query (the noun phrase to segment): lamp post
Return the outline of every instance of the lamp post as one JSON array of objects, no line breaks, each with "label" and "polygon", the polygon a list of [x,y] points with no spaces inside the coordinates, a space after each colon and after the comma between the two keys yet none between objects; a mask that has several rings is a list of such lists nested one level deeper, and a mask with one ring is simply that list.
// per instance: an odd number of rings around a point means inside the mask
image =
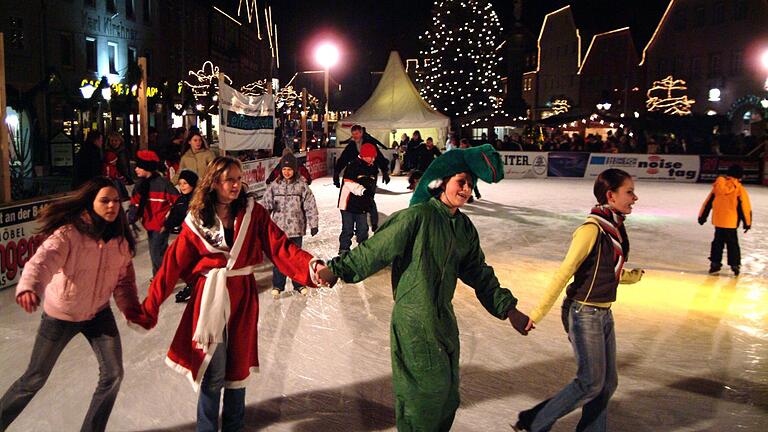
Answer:
[{"label": "lamp post", "polygon": [[[328,42],[324,42],[318,46],[315,52],[315,60],[323,67],[324,73],[324,85],[325,101],[323,125],[324,135],[325,140],[329,140],[329,129],[328,124],[329,116],[328,112],[329,108],[329,69],[336,64],[339,58],[339,52],[336,46]],[[326,141],[326,147],[328,142]]]}]

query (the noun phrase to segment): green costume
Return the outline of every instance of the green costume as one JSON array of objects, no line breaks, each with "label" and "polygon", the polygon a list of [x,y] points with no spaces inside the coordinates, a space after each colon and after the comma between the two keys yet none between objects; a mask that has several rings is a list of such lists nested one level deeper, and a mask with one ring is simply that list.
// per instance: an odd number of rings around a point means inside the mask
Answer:
[{"label": "green costume", "polygon": [[[459,334],[452,304],[458,278],[473,288],[482,305],[493,315],[504,320],[507,312],[518,302],[509,290],[501,288],[492,268],[486,264],[484,255],[480,247],[478,233],[468,217],[459,211],[452,216],[447,206],[436,198],[427,196],[420,202],[412,202],[410,208],[394,213],[373,236],[351,251],[333,259],[328,265],[335,275],[348,282],[358,282],[391,264],[395,305],[392,312],[391,331],[391,349],[397,425],[399,431],[446,431],[450,429],[459,403]],[[434,161],[422,179],[438,179],[471,170],[474,176],[497,182],[503,174],[500,159],[490,146],[448,152]],[[475,155],[496,164],[488,170],[496,172],[491,174],[462,161]]]}]

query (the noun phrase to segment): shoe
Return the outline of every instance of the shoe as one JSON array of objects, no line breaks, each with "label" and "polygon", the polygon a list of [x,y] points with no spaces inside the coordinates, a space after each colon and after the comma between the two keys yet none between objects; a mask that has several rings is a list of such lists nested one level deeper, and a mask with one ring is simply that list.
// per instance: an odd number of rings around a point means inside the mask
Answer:
[{"label": "shoe", "polygon": [[518,422],[514,424],[510,424],[510,427],[511,425],[513,431],[518,432],[523,432],[528,431],[521,423],[519,420]]},{"label": "shoe", "polygon": [[277,289],[272,289],[271,292],[273,299],[277,299],[280,297],[281,293],[281,291]]},{"label": "shoe", "polygon": [[708,273],[712,275],[717,274],[720,272],[721,268],[721,266],[716,266],[712,265],[714,266],[710,266]]},{"label": "shoe", "polygon": [[190,299],[191,295],[191,287],[190,285],[186,285],[183,289],[176,293],[175,298],[176,303],[185,303]]},{"label": "shoe", "polygon": [[378,229],[378,225],[371,225],[371,231],[375,233]]},{"label": "shoe", "polygon": [[306,287],[302,287],[299,291],[300,294],[304,296],[307,296],[309,292],[309,289]]},{"label": "shoe", "polygon": [[731,268],[735,276],[739,276],[740,274],[740,266],[731,266]]}]

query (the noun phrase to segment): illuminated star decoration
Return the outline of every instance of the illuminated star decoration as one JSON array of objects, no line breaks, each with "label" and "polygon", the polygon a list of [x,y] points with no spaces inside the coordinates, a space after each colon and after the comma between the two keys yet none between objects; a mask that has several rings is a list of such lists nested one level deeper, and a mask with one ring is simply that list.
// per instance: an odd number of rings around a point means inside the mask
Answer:
[{"label": "illuminated star decoration", "polygon": [[569,111],[571,107],[568,103],[568,101],[564,99],[557,99],[559,100],[555,100],[552,104],[553,115],[557,115],[562,114]]},{"label": "illuminated star decoration", "polygon": [[[214,66],[211,61],[205,61],[199,71],[189,71],[188,74],[195,77],[197,79],[197,83],[190,83],[188,80],[183,82],[192,89],[193,93],[196,98],[208,96],[212,90],[213,95],[218,93],[218,77],[220,70],[218,66]],[[224,77],[225,81],[231,86],[232,81],[225,73]]]},{"label": "illuminated star decoration", "polygon": [[[684,80],[675,80],[671,75],[659,81],[654,81],[652,86],[647,92],[647,98],[646,104],[648,112],[659,111],[663,111],[665,114],[682,116],[691,114],[691,106],[695,103],[695,99],[689,99],[687,95],[677,96],[673,96],[673,91],[684,91],[688,89]],[[661,97],[652,95],[655,93],[660,93]]]}]

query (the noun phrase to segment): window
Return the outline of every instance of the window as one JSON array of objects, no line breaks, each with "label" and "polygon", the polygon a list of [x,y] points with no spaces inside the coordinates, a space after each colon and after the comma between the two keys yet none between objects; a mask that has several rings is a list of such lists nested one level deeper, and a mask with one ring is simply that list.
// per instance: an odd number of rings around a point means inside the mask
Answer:
[{"label": "window", "polygon": [[723,1],[719,1],[713,4],[713,10],[712,23],[715,24],[722,24],[725,20],[725,4]]},{"label": "window", "polygon": [[113,13],[117,12],[116,3],[116,1],[114,0],[107,0],[106,3],[106,7],[107,11]]},{"label": "window", "polygon": [[135,19],[134,0],[125,0],[125,5],[126,15],[128,19]]},{"label": "window", "polygon": [[118,74],[118,44],[113,42],[107,42],[108,50],[109,72],[111,74]]},{"label": "window", "polygon": [[152,1],[150,0],[143,0],[143,19],[145,23],[150,23],[151,21],[152,13],[151,15]]},{"label": "window", "polygon": [[677,11],[675,12],[673,21],[674,29],[679,32],[686,30],[686,9],[682,7]]},{"label": "window", "polygon": [[746,0],[737,0],[734,5],[734,16],[735,20],[740,21],[738,20],[743,20],[747,17],[748,11],[748,5]]},{"label": "window", "polygon": [[722,73],[721,57],[719,53],[710,54],[709,59],[709,71],[708,76],[709,78],[720,77]]},{"label": "window", "polygon": [[694,26],[698,28],[703,27],[706,23],[706,10],[704,6],[699,6],[695,8],[694,19]]},{"label": "window", "polygon": [[732,53],[731,58],[731,75],[736,76],[740,75],[742,71],[743,59],[743,53],[740,49]]},{"label": "window", "polygon": [[91,37],[86,37],[86,67],[88,71],[96,72],[98,71],[97,56],[97,48],[96,39]]},{"label": "window", "polygon": [[701,78],[702,57],[692,57],[691,62],[690,79],[693,80]]},{"label": "window", "polygon": [[67,68],[74,68],[73,55],[73,44],[72,35],[63,33],[59,34],[59,40],[60,62],[62,67]]},{"label": "window", "polygon": [[128,47],[128,54],[127,59],[130,64],[134,64],[138,61],[137,54],[137,49],[134,47]]}]

